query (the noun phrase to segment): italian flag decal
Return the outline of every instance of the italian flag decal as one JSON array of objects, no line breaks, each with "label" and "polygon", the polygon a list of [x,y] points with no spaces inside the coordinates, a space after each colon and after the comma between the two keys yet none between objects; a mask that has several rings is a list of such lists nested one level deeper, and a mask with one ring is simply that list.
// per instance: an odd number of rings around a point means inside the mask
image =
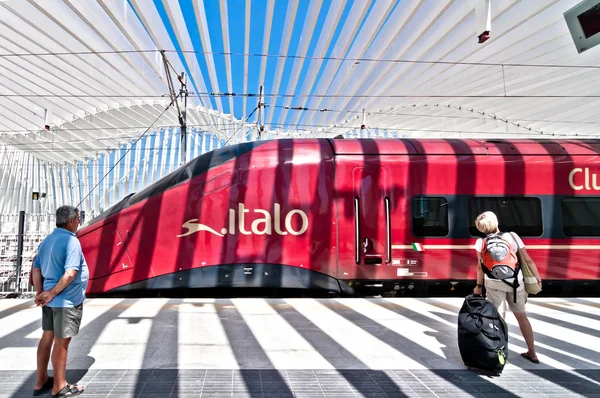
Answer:
[{"label": "italian flag decal", "polygon": [[412,243],[413,250],[419,252],[425,251],[424,250],[421,244],[417,243]]}]

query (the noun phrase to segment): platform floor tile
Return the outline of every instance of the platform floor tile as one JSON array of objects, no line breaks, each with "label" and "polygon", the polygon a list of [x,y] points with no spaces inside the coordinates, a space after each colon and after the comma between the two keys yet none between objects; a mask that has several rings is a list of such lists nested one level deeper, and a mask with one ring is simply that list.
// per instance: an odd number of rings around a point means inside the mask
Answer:
[{"label": "platform floor tile", "polygon": [[[80,334],[71,341],[67,367],[70,381],[87,386],[83,397],[317,397],[568,397],[573,396],[600,397],[600,298],[575,299],[529,298],[527,312],[535,333],[536,348],[541,362],[538,366],[518,356],[527,349],[514,315],[507,314],[509,329],[509,361],[501,377],[492,378],[464,368],[457,345],[457,317],[462,298],[394,299],[95,299],[86,300]],[[29,300],[0,300],[0,398],[31,396],[34,380],[36,350],[41,332],[41,311]]]},{"label": "platform floor tile", "polygon": [[[85,386],[83,397],[162,398],[193,397],[493,397],[600,397],[600,370],[582,372],[563,370],[508,370],[498,377],[487,376],[468,370],[317,370],[187,370],[155,369],[151,370],[69,370],[68,375],[69,380]],[[0,398],[30,397],[35,375],[33,371],[0,371]]]}]

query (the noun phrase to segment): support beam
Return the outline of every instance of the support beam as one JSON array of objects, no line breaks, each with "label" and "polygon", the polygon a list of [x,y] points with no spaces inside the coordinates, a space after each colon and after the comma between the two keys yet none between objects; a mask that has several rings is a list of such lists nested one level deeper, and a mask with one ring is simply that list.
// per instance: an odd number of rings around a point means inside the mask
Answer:
[{"label": "support beam", "polygon": [[476,18],[478,39],[478,43],[483,43],[490,38],[491,26],[491,0],[477,0],[476,7]]},{"label": "support beam", "polygon": [[19,213],[18,236],[17,250],[16,273],[16,292],[20,292],[21,274],[22,261],[23,245],[24,233],[25,215],[25,211],[21,210]]}]

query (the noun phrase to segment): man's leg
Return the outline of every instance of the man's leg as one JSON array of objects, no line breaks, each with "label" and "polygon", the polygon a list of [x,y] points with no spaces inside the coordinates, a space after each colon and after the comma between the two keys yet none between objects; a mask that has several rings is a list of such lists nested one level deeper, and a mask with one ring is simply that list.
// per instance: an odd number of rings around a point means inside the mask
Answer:
[{"label": "man's leg", "polygon": [[44,330],[42,336],[38,345],[37,354],[37,374],[36,383],[34,387],[35,391],[41,389],[48,380],[48,366],[50,358],[52,347],[54,340],[54,330]]},{"label": "man's leg", "polygon": [[[82,318],[83,304],[74,307],[56,308],[53,310],[55,335],[54,346],[52,353],[52,361],[54,372],[54,387],[51,394],[56,394],[66,387],[68,383],[66,379],[66,367],[68,352],[68,348],[72,337],[77,336]],[[80,386],[68,385],[72,396],[78,395],[84,390]]]},{"label": "man's leg", "polygon": [[52,364],[54,372],[54,386],[51,394],[56,394],[62,390],[67,384],[66,377],[66,366],[67,360],[68,348],[71,338],[54,338],[54,347],[52,351]]},{"label": "man's leg", "polygon": [[54,339],[54,326],[53,311],[51,307],[44,306],[42,309],[42,326],[43,334],[38,345],[37,356],[37,373],[36,382],[34,386],[34,395],[36,392],[41,393],[43,388],[49,379],[48,374],[48,365],[50,358],[52,346]]}]

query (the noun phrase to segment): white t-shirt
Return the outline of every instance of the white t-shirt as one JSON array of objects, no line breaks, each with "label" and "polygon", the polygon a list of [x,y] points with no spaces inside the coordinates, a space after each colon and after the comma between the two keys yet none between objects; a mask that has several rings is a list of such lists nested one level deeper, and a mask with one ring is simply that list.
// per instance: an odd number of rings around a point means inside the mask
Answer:
[{"label": "white t-shirt", "polygon": [[[501,237],[510,243],[512,247],[513,251],[517,252],[518,249],[526,248],[524,244],[520,237],[515,233],[512,234],[504,232],[506,233],[501,233]],[[484,278],[487,289],[488,284],[489,285],[496,289],[508,291],[508,290],[512,291],[510,287],[503,282],[499,280],[491,279],[486,275],[484,273]],[[483,242],[483,238],[478,238],[476,242],[474,247],[477,252],[481,253]],[[523,281],[523,272],[521,271],[518,275],[518,281],[521,282]],[[506,279],[506,282],[513,283],[514,279],[515,278]],[[507,289],[502,288],[502,286],[506,286]],[[513,234],[516,239],[517,240],[513,239]],[[524,285],[520,282],[521,287]]]}]

